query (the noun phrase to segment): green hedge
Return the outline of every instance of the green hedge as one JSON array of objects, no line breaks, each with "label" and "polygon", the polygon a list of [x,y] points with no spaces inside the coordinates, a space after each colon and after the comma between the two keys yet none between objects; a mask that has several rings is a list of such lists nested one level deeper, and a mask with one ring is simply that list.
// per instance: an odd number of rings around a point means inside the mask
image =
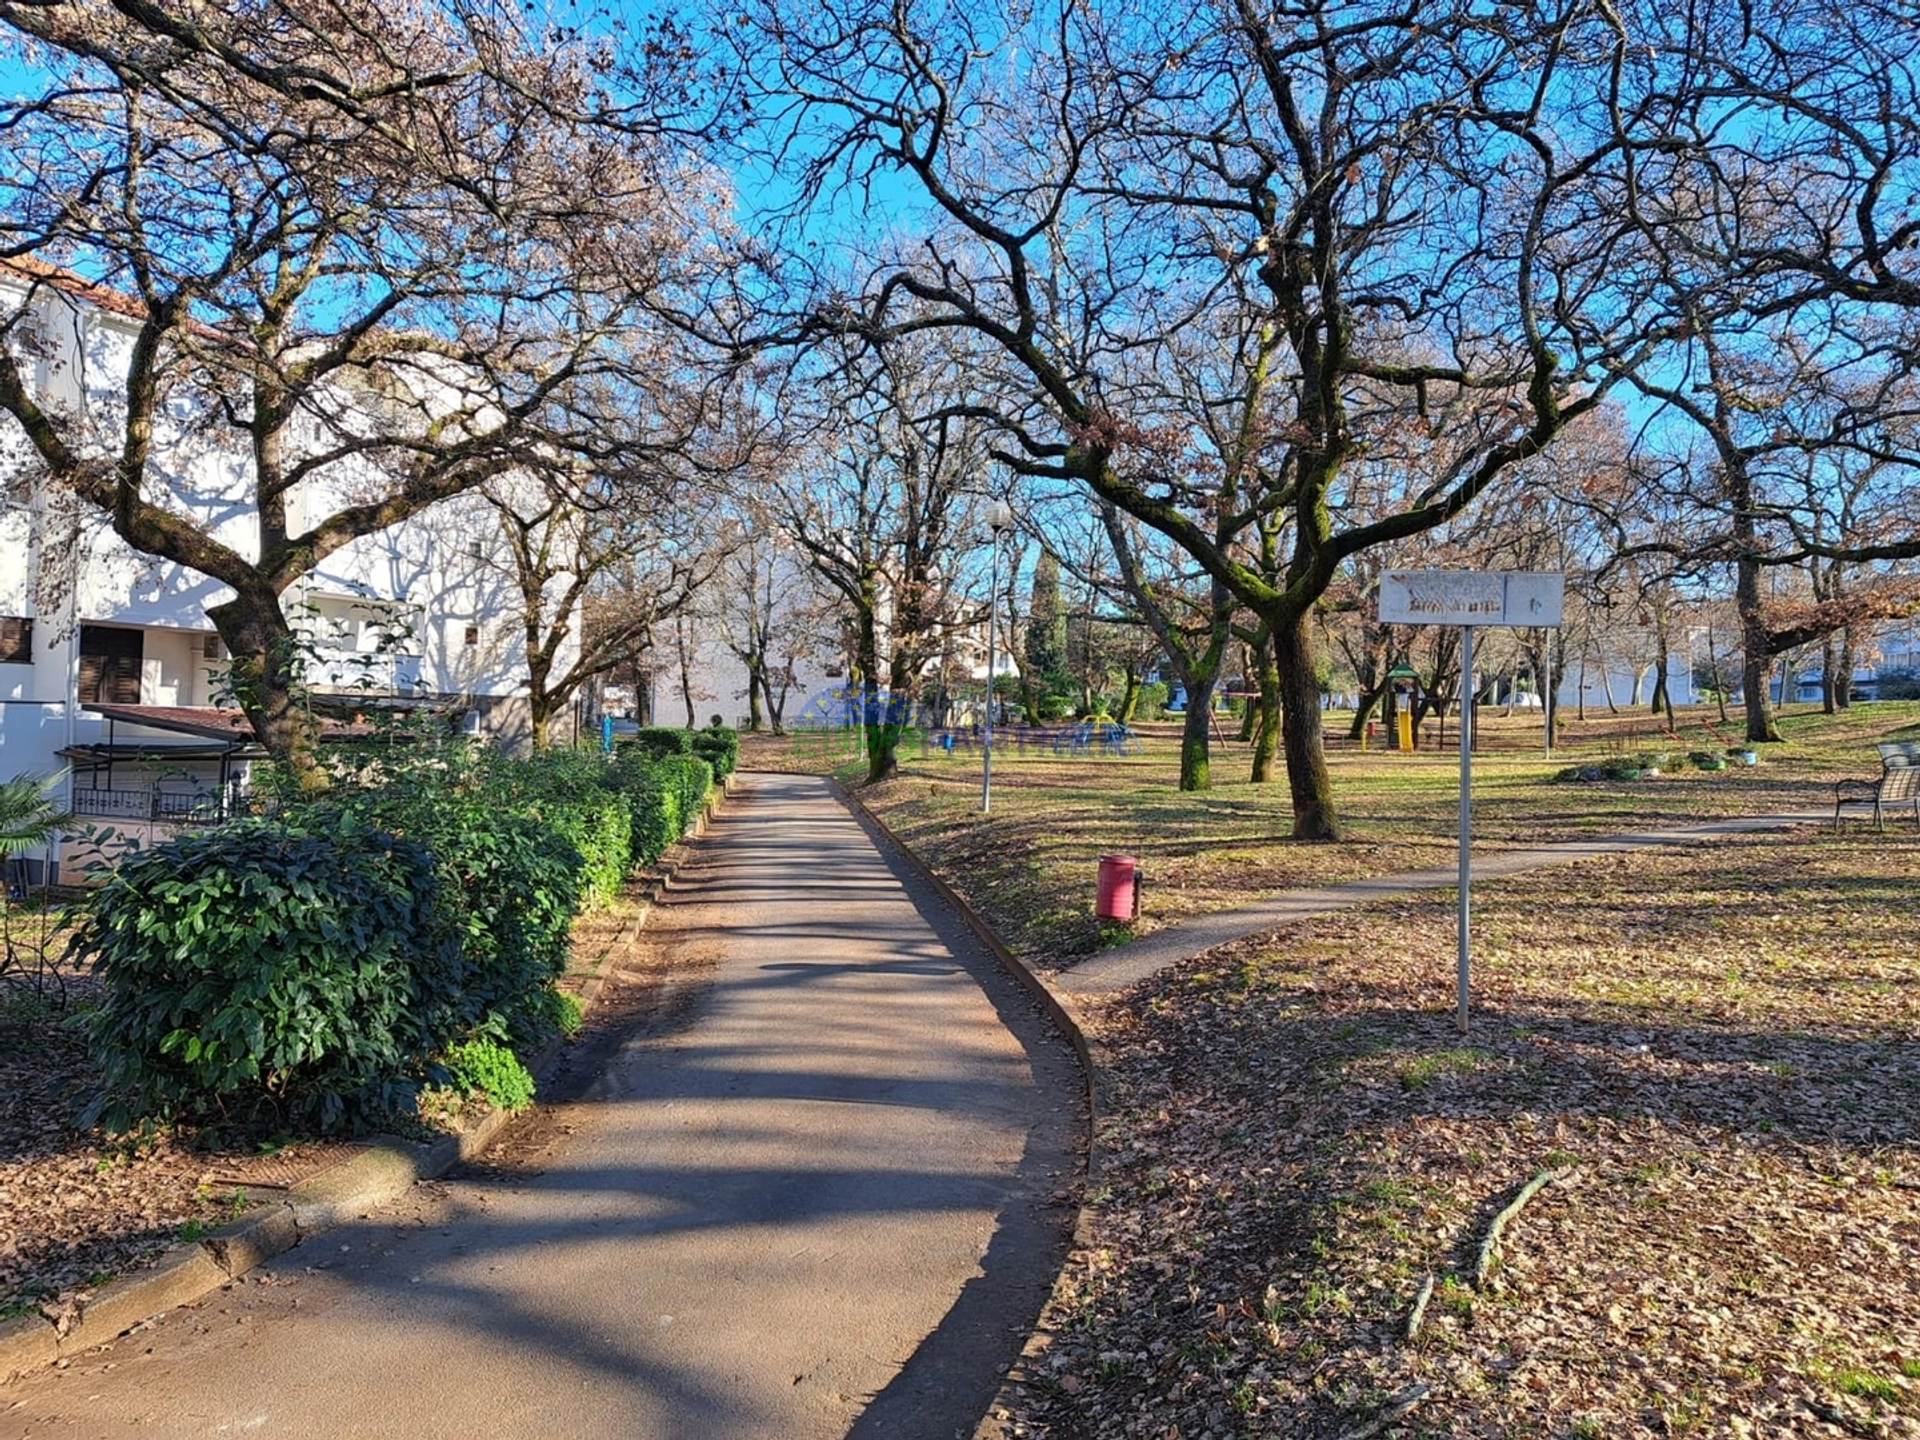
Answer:
[{"label": "green hedge", "polygon": [[490,783],[503,806],[546,823],[570,841],[582,856],[583,897],[587,904],[607,904],[615,897],[631,866],[631,823],[628,805],[608,788],[608,761],[596,751],[553,749],[519,760],[493,759],[490,768]]},{"label": "green hedge", "polygon": [[691,828],[701,815],[714,786],[714,770],[706,760],[691,755],[667,757],[656,762],[656,767],[665,774],[666,781],[677,793],[683,833]]},{"label": "green hedge", "polygon": [[[498,1039],[523,1052],[556,1030],[555,983],[567,964],[570,924],[585,900],[611,898],[632,866],[654,863],[703,811],[715,766],[683,749],[652,759],[644,746],[625,746],[611,763],[590,751],[551,751],[521,762],[451,740],[360,758],[321,801],[289,803],[279,818],[189,834],[132,860],[97,896],[77,947],[106,977],[109,998],[91,1023],[107,1086],[92,1115],[117,1129],[150,1118],[267,1118],[334,1129],[363,1127],[406,1107],[418,1082],[444,1080],[455,1046]],[[705,732],[703,746],[723,752],[731,733]],[[668,730],[677,745],[691,746],[690,732]]]},{"label": "green hedge", "polygon": [[477,765],[419,766],[391,784],[329,798],[329,802],[427,847],[442,879],[441,902],[447,925],[458,935],[473,969],[463,1017],[472,1026],[499,1024],[516,1047],[534,1044],[548,1032],[542,994],[566,968],[570,925],[585,899],[588,864],[573,841],[550,821],[526,812],[531,802],[492,762]]},{"label": "green hedge", "polygon": [[88,1021],[103,1088],[84,1117],[120,1132],[148,1118],[310,1123],[326,1130],[363,1128],[410,1104],[415,1084],[460,1030],[471,967],[447,921],[443,886],[426,848],[377,829],[351,814],[311,812],[297,822],[247,821],[184,836],[125,861],[93,899],[76,937],[73,954],[91,962],[105,983],[105,999]]},{"label": "green hedge", "polygon": [[650,760],[692,753],[692,731],[660,726],[640,727],[633,736],[624,738],[620,743],[623,749],[637,749]]},{"label": "green hedge", "polygon": [[629,806],[631,862],[636,868],[655,864],[684,831],[678,793],[663,769],[639,749],[622,753],[613,768],[613,779],[624,802]]},{"label": "green hedge", "polygon": [[691,734],[691,753],[709,762],[717,779],[723,780],[737,770],[739,755],[739,737],[736,730],[716,726]]}]

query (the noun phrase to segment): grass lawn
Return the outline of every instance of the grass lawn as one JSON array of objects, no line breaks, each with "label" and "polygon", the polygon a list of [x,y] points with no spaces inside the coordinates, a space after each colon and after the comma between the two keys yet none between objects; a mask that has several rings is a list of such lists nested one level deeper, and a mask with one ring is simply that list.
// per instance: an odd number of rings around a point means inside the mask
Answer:
[{"label": "grass lawn", "polygon": [[[1146,726],[1145,754],[1125,757],[1078,756],[996,745],[992,815],[981,816],[979,752],[907,752],[897,778],[864,787],[859,764],[842,761],[837,771],[908,845],[968,897],[1016,952],[1043,966],[1062,967],[1125,936],[1102,928],[1090,914],[1098,857],[1111,851],[1135,855],[1146,881],[1141,934],[1184,916],[1241,905],[1282,891],[1449,863],[1456,851],[1459,756],[1453,751],[1386,753],[1336,746],[1328,757],[1345,838],[1334,844],[1289,846],[1290,804],[1284,782],[1247,784],[1247,746],[1216,746],[1213,789],[1196,794],[1177,791],[1177,729]],[[1683,824],[1701,818],[1831,808],[1834,779],[1878,773],[1874,740],[1920,738],[1920,702],[1885,702],[1828,718],[1812,707],[1792,707],[1781,722],[1786,743],[1762,747],[1760,764],[1712,773],[1678,769],[1640,780],[1554,783],[1565,767],[1658,749],[1674,756],[1738,741],[1738,727],[1721,726],[1710,706],[1683,714],[1676,743],[1644,716],[1599,717],[1570,725],[1550,759],[1539,749],[1539,717],[1484,717],[1485,749],[1475,755],[1473,832],[1476,850],[1491,851],[1564,839]],[[800,737],[776,747],[762,740],[747,764],[780,763],[783,752],[818,771],[831,759],[818,737]]]}]

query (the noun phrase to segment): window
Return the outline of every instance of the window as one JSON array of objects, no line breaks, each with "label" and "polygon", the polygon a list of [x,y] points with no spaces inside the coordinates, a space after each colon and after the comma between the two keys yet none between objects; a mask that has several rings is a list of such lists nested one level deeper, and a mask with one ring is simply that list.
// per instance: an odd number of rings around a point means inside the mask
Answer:
[{"label": "window", "polygon": [[143,634],[140,630],[83,625],[80,631],[80,671],[79,698],[82,702],[136,705],[141,702],[141,677],[143,653]]},{"label": "window", "polygon": [[470,624],[465,627],[464,634],[464,644],[471,647],[479,645],[480,635],[479,625]]},{"label": "window", "polygon": [[33,620],[27,617],[0,617],[0,664],[31,664],[32,659]]}]

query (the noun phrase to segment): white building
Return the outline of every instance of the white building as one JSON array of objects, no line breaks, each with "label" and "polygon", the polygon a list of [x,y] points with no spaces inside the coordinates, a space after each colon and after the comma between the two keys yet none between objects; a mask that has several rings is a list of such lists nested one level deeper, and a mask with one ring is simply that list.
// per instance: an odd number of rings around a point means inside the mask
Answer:
[{"label": "white building", "polygon": [[[65,799],[73,809],[145,842],[178,823],[222,814],[263,752],[222,692],[226,658],[206,611],[232,593],[201,574],[132,550],[91,507],[53,491],[15,420],[0,414],[0,776],[70,772]],[[282,598],[287,616],[302,631],[308,684],[317,697],[338,697],[339,730],[358,708],[436,703],[470,731],[517,743],[526,735],[525,674],[517,591],[498,525],[479,497],[461,497],[333,553]],[[0,322],[25,314],[13,341],[37,403],[90,419],[109,436],[140,315],[137,303],[64,273],[0,268]],[[243,436],[222,444],[185,425],[157,437],[149,484],[165,490],[164,499],[242,555],[258,553],[251,467]],[[291,531],[337,506],[351,478],[300,481],[289,498]]]}]

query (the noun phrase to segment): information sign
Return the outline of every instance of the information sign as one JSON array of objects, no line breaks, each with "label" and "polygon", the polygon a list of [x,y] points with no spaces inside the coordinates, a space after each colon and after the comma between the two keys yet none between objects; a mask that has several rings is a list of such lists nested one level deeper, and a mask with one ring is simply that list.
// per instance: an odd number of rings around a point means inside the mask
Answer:
[{"label": "information sign", "polygon": [[1483,572],[1432,570],[1388,570],[1381,575],[1379,594],[1379,618],[1382,623],[1557,628],[1562,622],[1564,576],[1556,572]]},{"label": "information sign", "polygon": [[[1382,573],[1379,589],[1379,621],[1384,624],[1448,624],[1462,627],[1459,786],[1456,1024],[1463,1033],[1469,1028],[1471,904],[1471,858],[1470,845],[1475,676],[1473,654],[1473,629],[1488,626],[1558,628],[1562,623],[1564,576],[1556,572],[1499,572],[1392,570]],[[1550,721],[1551,707],[1542,712]]]}]

